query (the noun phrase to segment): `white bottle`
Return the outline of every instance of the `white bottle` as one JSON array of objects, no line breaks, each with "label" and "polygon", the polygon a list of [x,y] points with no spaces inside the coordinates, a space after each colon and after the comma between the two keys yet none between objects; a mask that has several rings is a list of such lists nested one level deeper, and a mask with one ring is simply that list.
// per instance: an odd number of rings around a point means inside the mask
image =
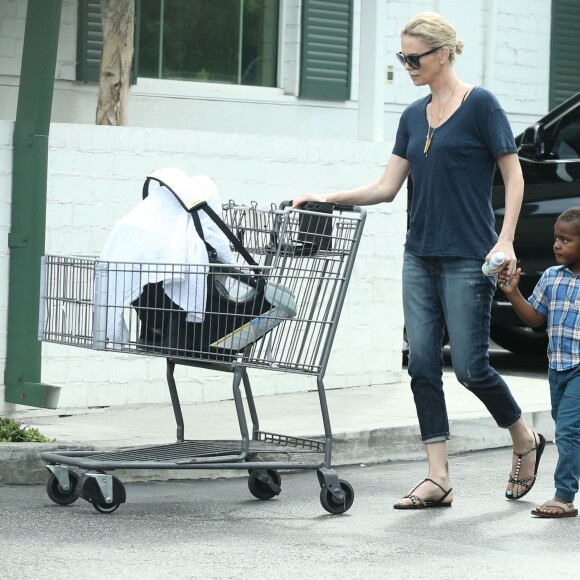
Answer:
[{"label": "white bottle", "polygon": [[484,275],[489,276],[496,274],[501,268],[504,262],[505,257],[503,252],[495,252],[491,257],[489,262],[486,261],[482,266],[482,271]]}]

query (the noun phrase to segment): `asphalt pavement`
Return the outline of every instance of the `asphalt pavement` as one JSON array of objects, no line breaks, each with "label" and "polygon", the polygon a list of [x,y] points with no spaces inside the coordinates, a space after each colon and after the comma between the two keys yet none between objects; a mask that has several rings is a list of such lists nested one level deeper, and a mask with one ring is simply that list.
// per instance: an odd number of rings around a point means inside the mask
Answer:
[{"label": "asphalt pavement", "polygon": [[509,448],[454,455],[449,460],[455,499],[452,508],[409,512],[392,509],[392,504],[425,475],[425,462],[413,461],[339,467],[337,472],[354,487],[355,499],[349,511],[339,516],[326,513],[320,505],[317,479],[313,472],[283,473],[280,496],[264,502],[251,497],[245,479],[232,479],[135,483],[126,484],[127,502],[112,514],[100,514],[82,499],[67,507],[51,503],[43,486],[5,486],[0,489],[0,551],[4,557],[0,577],[7,580],[51,580],[56,577],[143,580],[229,579],[248,580],[266,576],[288,580],[300,579],[381,580],[386,578],[419,580],[564,580],[578,577],[578,536],[580,517],[557,521],[533,518],[529,510],[553,495],[553,473],[557,456],[554,444],[546,445],[537,482],[529,494],[520,501],[506,501],[504,492],[512,455]]}]

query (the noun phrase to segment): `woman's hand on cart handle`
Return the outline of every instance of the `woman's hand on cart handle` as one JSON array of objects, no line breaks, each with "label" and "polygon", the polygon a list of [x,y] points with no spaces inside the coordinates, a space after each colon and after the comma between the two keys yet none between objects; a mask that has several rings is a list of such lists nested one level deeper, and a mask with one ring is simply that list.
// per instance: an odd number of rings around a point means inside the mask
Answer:
[{"label": "woman's hand on cart handle", "polygon": [[327,201],[326,196],[307,193],[304,193],[292,200],[292,208],[297,209],[301,207],[304,204],[311,201],[325,202]]}]

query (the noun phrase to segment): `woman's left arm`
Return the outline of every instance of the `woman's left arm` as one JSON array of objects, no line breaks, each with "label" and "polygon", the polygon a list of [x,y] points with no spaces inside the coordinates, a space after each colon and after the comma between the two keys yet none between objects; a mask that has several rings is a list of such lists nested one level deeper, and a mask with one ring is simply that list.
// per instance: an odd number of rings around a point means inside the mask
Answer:
[{"label": "woman's left arm", "polygon": [[498,241],[486,258],[488,261],[492,254],[498,251],[502,251],[506,257],[504,265],[504,271],[506,271],[508,279],[512,276],[515,271],[517,261],[513,245],[516,227],[523,199],[524,187],[524,180],[518,156],[516,153],[508,153],[498,156],[497,163],[501,173],[505,187],[505,211],[504,218]]}]

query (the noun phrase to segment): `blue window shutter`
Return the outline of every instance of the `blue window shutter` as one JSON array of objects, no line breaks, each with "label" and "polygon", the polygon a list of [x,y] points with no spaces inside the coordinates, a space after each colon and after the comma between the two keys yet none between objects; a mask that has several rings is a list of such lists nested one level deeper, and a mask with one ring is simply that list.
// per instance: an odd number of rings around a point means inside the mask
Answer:
[{"label": "blue window shutter", "polygon": [[302,26],[300,86],[300,97],[328,100],[348,100],[350,96],[352,39],[353,0],[302,0]]}]

